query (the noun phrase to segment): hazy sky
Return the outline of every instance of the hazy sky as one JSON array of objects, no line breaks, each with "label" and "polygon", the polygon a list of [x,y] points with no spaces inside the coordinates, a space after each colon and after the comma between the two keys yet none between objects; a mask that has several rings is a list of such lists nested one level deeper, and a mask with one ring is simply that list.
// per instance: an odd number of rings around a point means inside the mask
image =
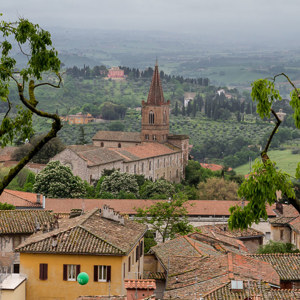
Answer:
[{"label": "hazy sky", "polygon": [[2,0],[0,10],[4,15],[4,19],[15,20],[18,16],[27,18],[43,27],[49,27],[56,26],[70,28],[123,29],[157,30],[177,32],[186,32],[197,33],[205,31],[226,35],[245,34],[252,38],[256,36],[268,35],[280,38],[290,36],[298,39],[300,20],[299,16],[300,0],[169,0],[46,0]]}]

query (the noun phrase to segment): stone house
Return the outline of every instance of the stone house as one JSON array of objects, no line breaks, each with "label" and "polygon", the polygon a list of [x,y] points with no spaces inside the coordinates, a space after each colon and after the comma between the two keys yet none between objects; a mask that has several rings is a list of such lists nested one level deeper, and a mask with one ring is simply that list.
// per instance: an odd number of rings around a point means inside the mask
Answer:
[{"label": "stone house", "polygon": [[0,248],[1,252],[0,261],[0,272],[6,273],[19,273],[20,261],[19,254],[14,252],[14,249],[27,239],[31,235],[39,230],[41,230],[46,223],[46,227],[51,224],[55,224],[56,219],[49,211],[37,210],[30,210],[0,210]]},{"label": "stone house", "polygon": [[74,174],[91,183],[100,179],[103,169],[118,169],[122,172],[144,175],[148,179],[156,180],[162,178],[172,182],[180,182],[184,175],[185,167],[188,161],[189,145],[189,137],[186,135],[173,135],[169,133],[169,124],[170,102],[164,100],[163,92],[158,69],[158,65],[156,64],[148,95],[147,102],[142,101],[142,108],[141,112],[142,116],[141,132],[126,132],[100,131],[95,134],[93,138],[93,145],[77,146],[70,146],[52,158],[52,161],[59,160],[62,164],[70,166]]}]

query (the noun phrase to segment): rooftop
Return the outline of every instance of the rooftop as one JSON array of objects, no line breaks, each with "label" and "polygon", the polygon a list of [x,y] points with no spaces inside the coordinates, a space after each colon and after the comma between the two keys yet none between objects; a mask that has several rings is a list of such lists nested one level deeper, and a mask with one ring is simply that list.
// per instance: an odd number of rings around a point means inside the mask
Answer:
[{"label": "rooftop", "polygon": [[15,234],[33,234],[36,230],[37,224],[41,227],[44,223],[55,223],[55,218],[50,211],[36,210],[0,210],[0,235]]},{"label": "rooftop", "polygon": [[74,254],[109,255],[123,255],[129,252],[144,234],[148,226],[130,220],[124,219],[124,224],[106,217],[103,217],[104,207],[101,211],[97,208],[80,216],[70,219],[64,219],[59,223],[59,228],[49,232],[43,233],[38,233],[31,236],[15,250],[18,252],[32,253]]},{"label": "rooftop", "polygon": [[14,290],[21,284],[26,280],[26,277],[24,275],[18,274],[0,274],[0,290]]},{"label": "rooftop", "polygon": [[40,208],[43,206],[35,201],[37,201],[37,194],[35,193],[24,192],[5,189],[1,195],[0,196],[0,202],[14,205],[16,207]]},{"label": "rooftop", "polygon": [[155,291],[156,287],[156,283],[154,279],[128,279],[124,281],[126,290],[127,289],[152,289],[150,290],[154,289]]},{"label": "rooftop", "polygon": [[92,140],[110,141],[114,141],[119,142],[117,141],[124,142],[134,142],[139,143],[141,142],[140,133],[141,132],[131,132],[113,131],[99,131],[93,136]]}]

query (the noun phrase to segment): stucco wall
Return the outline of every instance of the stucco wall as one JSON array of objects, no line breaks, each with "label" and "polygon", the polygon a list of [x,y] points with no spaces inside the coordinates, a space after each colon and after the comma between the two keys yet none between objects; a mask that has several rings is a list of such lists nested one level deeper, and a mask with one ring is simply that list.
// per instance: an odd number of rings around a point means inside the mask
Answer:
[{"label": "stucco wall", "polygon": [[6,290],[2,289],[0,292],[1,293],[0,298],[2,300],[26,300],[26,281],[24,281],[14,290]]}]

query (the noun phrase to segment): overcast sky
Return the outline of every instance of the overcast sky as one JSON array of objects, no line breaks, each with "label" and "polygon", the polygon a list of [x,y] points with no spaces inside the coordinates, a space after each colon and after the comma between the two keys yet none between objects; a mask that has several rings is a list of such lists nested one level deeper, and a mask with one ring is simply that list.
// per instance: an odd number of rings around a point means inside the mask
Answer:
[{"label": "overcast sky", "polygon": [[18,17],[27,18],[47,29],[54,26],[68,28],[89,28],[102,29],[157,30],[184,33],[200,33],[204,31],[213,34],[227,36],[235,36],[245,35],[252,39],[256,37],[268,36],[284,40],[288,37],[299,40],[300,17],[299,19],[300,5],[300,0],[164,0],[46,0],[2,0],[0,10],[4,15],[4,20],[14,20]]}]

